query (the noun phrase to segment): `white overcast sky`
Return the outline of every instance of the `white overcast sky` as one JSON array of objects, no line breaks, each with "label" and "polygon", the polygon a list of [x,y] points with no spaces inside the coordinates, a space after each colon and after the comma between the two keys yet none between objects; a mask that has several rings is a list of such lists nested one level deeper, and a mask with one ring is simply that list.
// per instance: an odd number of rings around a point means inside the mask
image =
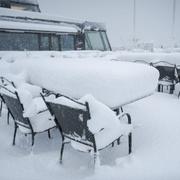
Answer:
[{"label": "white overcast sky", "polygon": [[[113,47],[118,47],[129,44],[132,40],[133,36],[133,0],[38,0],[41,8],[42,12],[47,13],[54,14],[66,17],[92,21],[102,22],[106,23],[107,31],[110,41]],[[173,0],[136,0],[136,34],[137,38],[144,42],[152,42],[157,45],[166,45],[172,43],[172,34]],[[175,38],[178,43],[180,43],[180,0],[176,0],[176,7]]]}]

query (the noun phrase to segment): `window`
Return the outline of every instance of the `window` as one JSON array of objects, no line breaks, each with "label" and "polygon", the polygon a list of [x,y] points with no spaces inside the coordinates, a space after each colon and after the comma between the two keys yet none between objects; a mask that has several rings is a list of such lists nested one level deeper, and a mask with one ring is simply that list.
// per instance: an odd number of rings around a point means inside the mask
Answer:
[{"label": "window", "polygon": [[110,47],[106,33],[107,32],[102,31],[101,34],[104,42],[105,48],[108,52],[109,51],[111,50]]},{"label": "window", "polygon": [[45,51],[50,49],[49,40],[49,35],[47,34],[41,34],[40,37],[40,50],[45,50]]},{"label": "window", "polygon": [[75,49],[74,45],[75,47],[74,39],[74,35],[70,35],[66,34],[68,35],[61,35],[60,42],[62,52],[63,51],[74,50]]},{"label": "window", "polygon": [[85,49],[88,50],[101,50],[103,51],[107,50],[111,50],[110,47],[107,37],[107,36],[105,31],[86,31],[85,34]]},{"label": "window", "polygon": [[82,34],[77,34],[75,40],[75,49],[78,50],[84,50],[85,49],[84,44],[84,35]]},{"label": "window", "polygon": [[0,32],[0,50],[22,50],[20,51],[27,50],[38,50],[39,48],[38,40],[38,36],[37,34],[29,33],[12,33]]},{"label": "window", "polygon": [[51,50],[58,51],[59,51],[60,47],[59,49],[59,40],[58,36],[54,35],[51,35]]},{"label": "window", "polygon": [[10,8],[10,1],[8,0],[0,0],[0,7],[9,8]]},{"label": "window", "polygon": [[86,43],[86,49],[99,50],[104,50],[104,47],[100,32],[98,31],[89,31],[85,33]]},{"label": "window", "polygon": [[22,3],[24,4],[18,3],[11,3],[11,9],[22,10],[26,11],[39,12],[40,11],[38,6],[36,5],[30,4],[26,4]]}]

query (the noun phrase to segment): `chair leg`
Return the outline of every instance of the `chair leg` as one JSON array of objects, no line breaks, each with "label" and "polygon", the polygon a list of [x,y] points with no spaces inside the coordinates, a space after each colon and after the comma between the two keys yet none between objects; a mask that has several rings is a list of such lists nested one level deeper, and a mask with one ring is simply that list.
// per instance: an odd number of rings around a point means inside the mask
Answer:
[{"label": "chair leg", "polygon": [[13,147],[15,144],[15,142],[17,130],[18,126],[15,124],[14,132],[13,141]]},{"label": "chair leg", "polygon": [[96,168],[100,167],[100,163],[99,152],[94,152],[94,167]]},{"label": "chair leg", "polygon": [[8,109],[7,118],[7,124],[9,125],[10,113]]},{"label": "chair leg", "polygon": [[1,100],[0,109],[0,118],[2,113],[2,108],[3,102]]},{"label": "chair leg", "polygon": [[32,137],[31,135],[32,139],[32,144],[30,145],[34,146],[35,133],[32,133]]},{"label": "chair leg", "polygon": [[121,107],[121,111],[123,114],[123,107]]},{"label": "chair leg", "polygon": [[132,133],[130,133],[128,137],[128,142],[129,154],[132,152]]},{"label": "chair leg", "polygon": [[64,148],[65,143],[63,142],[62,142],[60,154],[60,164],[62,164],[62,160],[63,156]]},{"label": "chair leg", "polygon": [[48,138],[51,139],[50,129],[49,131],[48,129]]},{"label": "chair leg", "polygon": [[175,85],[174,84],[170,86],[170,94],[173,94],[175,87]]},{"label": "chair leg", "polygon": [[117,141],[117,145],[120,145],[120,138],[118,138]]}]

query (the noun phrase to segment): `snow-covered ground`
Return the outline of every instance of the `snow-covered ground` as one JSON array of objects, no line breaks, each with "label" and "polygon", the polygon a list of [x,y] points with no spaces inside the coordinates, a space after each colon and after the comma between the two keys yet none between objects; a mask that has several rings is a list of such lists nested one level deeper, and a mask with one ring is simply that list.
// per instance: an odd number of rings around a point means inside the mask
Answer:
[{"label": "snow-covered ground", "polygon": [[[2,116],[0,120],[0,179],[13,179],[17,180],[24,179],[30,180],[49,179],[54,180],[59,178],[63,180],[72,179],[79,179],[94,180],[105,179],[142,180],[147,179],[180,180],[180,159],[178,155],[180,147],[180,141],[177,140],[180,136],[180,110],[180,101],[177,96],[160,93],[155,94],[125,106],[123,109],[131,114],[134,128],[133,131],[133,153],[128,156],[127,137],[123,137],[121,145],[113,148],[110,147],[100,152],[101,166],[94,171],[93,166],[93,159],[89,154],[76,151],[69,144],[65,149],[63,166],[58,163],[61,140],[61,136],[57,129],[52,130],[52,134],[53,138],[49,140],[48,135],[44,133],[36,136],[35,145],[32,152],[30,145],[30,137],[26,137],[19,132],[16,141],[16,146],[12,147],[13,127],[13,120],[8,127],[6,120],[6,110],[4,107]],[[134,96],[147,95],[153,93],[157,84],[158,74],[154,68],[146,65],[129,62],[118,62],[121,61],[127,61],[144,60],[153,62],[159,60],[164,60],[169,61],[173,58],[173,63],[179,64],[180,53],[170,53],[124,52],[115,52],[83,51],[80,52],[0,52],[0,76],[3,75],[7,76],[8,73],[22,73],[15,76],[8,76],[17,80],[18,88],[23,87],[23,92],[27,86],[27,90],[32,89],[32,85],[20,86],[20,83],[24,82],[52,89],[55,91],[61,90],[65,87],[64,94],[75,93],[80,93],[76,98],[80,98],[86,94],[90,93],[94,90],[95,98],[101,101],[108,98],[109,102],[119,102],[134,100]],[[84,85],[87,83],[88,87],[84,93],[81,89],[77,89],[78,83]],[[109,86],[113,88],[107,94]],[[96,97],[100,97],[106,92],[102,99]],[[108,105],[112,103],[102,102]],[[82,90],[87,88],[82,86]],[[77,95],[69,94],[74,97]],[[91,92],[87,92],[90,88]],[[116,88],[116,95],[114,92]],[[71,82],[76,81],[72,84]]]},{"label": "snow-covered ground", "polygon": [[8,127],[6,120],[6,111],[4,108],[2,116],[0,119],[0,142],[1,146],[0,151],[0,179],[6,180],[12,179],[16,180],[23,179],[30,180],[49,179],[53,180],[58,179],[64,180],[71,179],[79,179],[94,180],[105,179],[142,180],[146,179],[153,180],[158,179],[169,180],[176,180],[180,179],[180,174],[179,170],[180,166],[180,159],[179,155],[180,143],[179,139],[180,135],[180,110],[180,101],[176,96],[160,93],[154,93],[156,94],[126,106],[125,109],[131,113],[133,122],[135,128],[133,132],[133,152],[131,156],[127,155],[127,138],[122,139],[122,144],[113,148],[110,147],[100,153],[101,163],[101,167],[93,172],[92,157],[88,154],[75,151],[69,144],[65,149],[63,165],[58,164],[59,152],[61,140],[60,135],[57,129],[53,130],[52,133],[53,138],[49,140],[47,134],[36,135],[35,146],[32,153],[30,153],[30,140],[19,133],[18,132],[16,146],[12,147],[13,124],[13,120]]}]

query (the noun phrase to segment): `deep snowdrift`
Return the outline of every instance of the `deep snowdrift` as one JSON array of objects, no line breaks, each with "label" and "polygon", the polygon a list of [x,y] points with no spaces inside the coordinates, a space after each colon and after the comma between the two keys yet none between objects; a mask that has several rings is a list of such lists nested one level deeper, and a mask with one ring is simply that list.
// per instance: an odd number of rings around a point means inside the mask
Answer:
[{"label": "deep snowdrift", "polygon": [[[11,62],[11,72],[19,73],[23,71],[27,72],[27,81],[33,84],[76,98],[80,98],[87,94],[92,94],[95,98],[109,106],[114,108],[143,97],[149,95],[154,92],[157,85],[159,73],[156,69],[146,65],[133,63],[130,62],[112,61],[108,58],[98,57],[93,57],[91,52],[82,53],[72,52],[73,53],[67,52],[59,53],[55,52],[49,55],[51,57],[46,57],[47,53],[43,52],[42,54],[38,53],[34,53],[30,52],[34,55],[25,55],[20,57],[17,52],[14,56],[7,55],[2,58],[5,60]],[[77,57],[72,58],[73,55]],[[85,59],[85,53],[87,57]]]}]

